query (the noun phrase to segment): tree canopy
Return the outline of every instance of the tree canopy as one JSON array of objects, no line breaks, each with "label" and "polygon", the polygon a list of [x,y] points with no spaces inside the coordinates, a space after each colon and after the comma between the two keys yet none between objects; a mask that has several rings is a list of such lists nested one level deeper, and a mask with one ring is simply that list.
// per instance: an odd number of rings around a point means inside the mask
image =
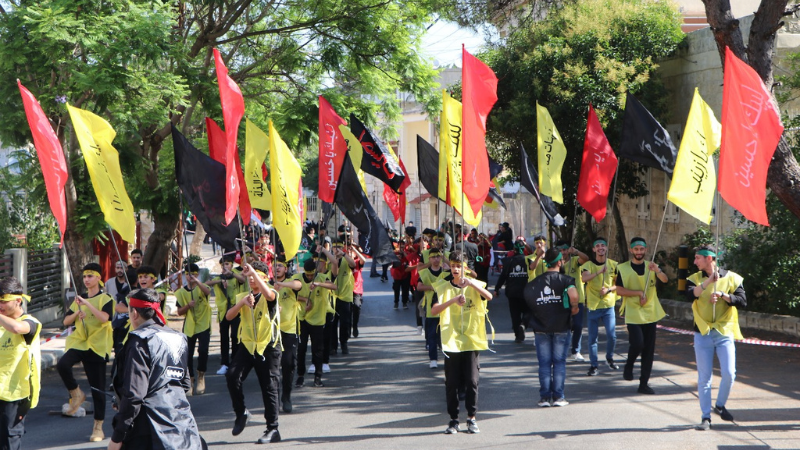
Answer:
[{"label": "tree canopy", "polygon": [[[316,139],[317,95],[323,94],[343,116],[353,111],[370,125],[380,116],[392,119],[400,114],[396,93],[399,89],[411,93],[432,112],[438,109],[439,96],[434,91],[435,69],[419,53],[421,35],[445,1],[337,0],[296,1],[204,0],[197,2],[167,2],[148,0],[105,0],[101,2],[78,0],[15,0],[0,3],[0,73],[5,80],[20,79],[38,98],[64,146],[71,174],[67,189],[69,221],[66,239],[73,265],[79,266],[90,257],[89,240],[105,229],[66,110],[65,102],[105,117],[117,131],[116,145],[128,190],[136,209],[152,212],[156,228],[147,245],[144,262],[158,267],[163,263],[178,222],[179,211],[171,151],[163,152],[171,123],[177,125],[202,148],[204,115],[222,121],[211,48],[219,48],[234,80],[242,87],[248,117],[265,129],[268,118],[274,120],[283,138],[295,150],[312,149]],[[7,145],[22,145],[31,140],[16,84],[9,82],[0,85],[0,95],[7,99],[0,107],[0,140]],[[242,123],[239,143],[244,139]]]},{"label": "tree canopy", "polygon": [[[519,169],[518,149],[521,142],[532,156],[536,153],[536,102],[547,107],[569,151],[562,175],[565,191],[561,214],[565,217],[573,216],[589,103],[594,106],[612,147],[620,141],[620,132],[626,92],[632,93],[657,117],[665,115],[666,92],[660,80],[652,75],[658,66],[656,61],[671,54],[683,39],[680,14],[671,3],[664,1],[624,0],[587,0],[550,8],[546,20],[537,21],[513,30],[506,42],[495,45],[482,56],[495,71],[500,81],[498,87],[498,101],[489,118],[487,138],[493,158],[501,162],[516,176]],[[646,194],[639,175],[644,170],[640,165],[622,159],[616,193],[636,197]]]}]

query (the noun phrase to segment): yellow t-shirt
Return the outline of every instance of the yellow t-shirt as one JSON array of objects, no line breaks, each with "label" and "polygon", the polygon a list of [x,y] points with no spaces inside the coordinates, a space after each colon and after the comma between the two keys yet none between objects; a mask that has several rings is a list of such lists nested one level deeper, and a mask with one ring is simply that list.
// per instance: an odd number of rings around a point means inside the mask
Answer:
[{"label": "yellow t-shirt", "polygon": [[[100,356],[104,358],[109,355],[113,344],[111,318],[103,323],[91,312],[87,306],[81,309],[86,315],[84,319],[76,318],[74,323],[75,331],[67,337],[65,344],[65,350],[75,349],[83,351],[91,350]],[[101,291],[98,295],[84,299],[89,302],[97,309],[101,311],[106,304],[114,301],[110,296]],[[77,302],[73,302],[69,310],[74,313],[79,310]]]},{"label": "yellow t-shirt", "polygon": [[352,269],[349,265],[346,258],[342,257],[339,263],[339,270],[336,279],[337,288],[336,293],[337,298],[345,302],[353,303],[354,278]]},{"label": "yellow t-shirt", "polygon": [[[300,305],[297,299],[297,292],[290,288],[284,287],[278,290],[278,294],[280,311],[280,331],[291,334],[298,334],[298,328],[297,324],[298,320],[298,313]],[[286,281],[291,281],[287,277]]]},{"label": "yellow t-shirt", "polygon": [[[608,288],[615,286],[615,281],[617,273],[617,262],[609,259],[607,261],[607,269],[605,273],[597,276],[585,284],[585,291],[587,306],[589,310],[595,310],[615,307],[617,293],[613,291],[608,292],[605,296],[601,296],[600,292],[603,287]],[[591,260],[584,263],[581,267],[581,273],[588,272],[591,274],[599,273],[603,268],[605,264],[596,264]]]},{"label": "yellow t-shirt", "polygon": [[236,278],[227,279],[227,288],[223,288],[223,283],[214,284],[215,305],[216,305],[218,320],[221,322],[224,318],[227,310],[235,304],[235,298],[237,294],[241,293],[241,284]]},{"label": "yellow t-shirt", "polygon": [[528,280],[529,282],[546,272],[546,268],[543,257],[539,262],[533,271],[529,267],[536,258],[535,253],[525,257],[526,267],[528,274]]},{"label": "yellow t-shirt", "polygon": [[656,285],[656,273],[646,268],[644,275],[638,275],[633,269],[630,261],[617,265],[618,271],[618,275],[621,279],[623,284],[626,289],[637,291],[644,291],[646,282],[646,276],[650,279],[646,293],[647,301],[644,306],[640,305],[639,296],[623,296],[619,314],[624,315],[626,323],[635,324],[647,324],[656,322],[667,316],[657,296]]},{"label": "yellow t-shirt", "polygon": [[42,324],[32,316],[24,314],[15,320],[19,322],[26,320],[33,321],[36,327],[30,345],[26,341],[25,336],[8,331],[4,327],[0,327],[0,401],[11,402],[30,398],[32,408],[38,405],[40,386],[40,375],[41,359],[39,335]]},{"label": "yellow t-shirt", "polygon": [[210,329],[211,321],[211,310],[207,295],[205,295],[198,285],[189,292],[185,286],[175,292],[176,299],[178,307],[184,307],[193,300],[195,301],[195,306],[188,309],[184,321],[183,332],[187,337],[191,337],[195,335]]},{"label": "yellow t-shirt", "polygon": [[[439,280],[451,274],[445,271],[440,265],[440,272],[438,276],[434,276],[430,268],[420,271],[419,276],[420,282],[427,286],[432,286]],[[432,301],[436,292],[432,290],[430,291],[424,291],[422,302],[425,309],[427,318],[439,317],[431,314]]]},{"label": "yellow t-shirt", "polygon": [[[334,296],[333,291],[322,287],[318,287],[304,296],[308,298],[312,305],[311,309],[305,313],[305,320],[309,325],[318,326],[324,325],[326,320],[326,314],[330,312],[335,312],[330,299]],[[330,275],[326,273],[318,273],[314,281],[317,283],[330,282]]]},{"label": "yellow t-shirt", "polygon": [[[743,282],[743,277],[729,270],[724,276],[720,277],[716,283],[710,283],[698,298],[694,300],[692,307],[694,315],[695,324],[702,335],[706,335],[714,328],[723,335],[737,339],[743,339],[738,322],[738,311],[736,307],[729,304],[723,299],[718,300],[715,307],[710,301],[712,293],[716,290],[731,295]],[[700,270],[687,278],[698,286],[709,278]]]},{"label": "yellow t-shirt", "polygon": [[[439,313],[442,345],[442,349],[446,352],[462,352],[488,349],[488,342],[486,336],[486,318],[488,313],[487,302],[475,289],[468,288],[463,292],[467,301],[464,306],[452,305]],[[434,285],[434,289],[437,295],[439,303],[445,303],[462,293],[462,289],[452,285],[450,277],[439,279]],[[485,288],[486,284],[481,281],[476,281],[480,287]]]}]

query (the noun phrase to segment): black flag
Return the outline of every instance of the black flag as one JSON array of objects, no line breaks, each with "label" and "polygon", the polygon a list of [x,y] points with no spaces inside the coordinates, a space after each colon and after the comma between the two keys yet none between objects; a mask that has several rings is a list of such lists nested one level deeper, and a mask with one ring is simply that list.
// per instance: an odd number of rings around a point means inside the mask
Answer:
[{"label": "black flag", "polygon": [[418,167],[418,172],[421,183],[429,194],[434,198],[438,198],[439,173],[438,169],[439,163],[439,155],[437,150],[421,136],[417,135]]},{"label": "black flag", "polygon": [[349,125],[352,132],[359,141],[364,151],[361,164],[361,169],[365,172],[377,178],[382,181],[398,194],[406,176],[399,164],[392,155],[385,143],[368,129],[351,113]]},{"label": "black flag", "polygon": [[623,122],[622,141],[619,149],[618,155],[642,164],[665,172],[671,176],[676,162],[677,150],[667,132],[645,107],[632,95],[628,92]]},{"label": "black flag", "polygon": [[396,261],[391,240],[386,229],[370,204],[362,188],[349,156],[345,155],[335,194],[335,202],[341,211],[359,231],[359,243],[364,254],[371,256],[377,264],[386,264]]},{"label": "black flag", "polygon": [[520,183],[524,187],[532,194],[536,197],[544,213],[552,225],[557,226],[563,226],[565,222],[562,216],[559,214],[555,205],[551,198],[540,193],[537,187],[539,178],[536,170],[532,164],[524,148],[521,143],[520,148],[521,157],[520,176],[521,176]]},{"label": "black flag", "polygon": [[[494,179],[503,171],[504,166],[498,163],[491,158],[489,158],[490,178],[494,184]],[[488,196],[490,197],[505,209],[508,209],[506,205],[496,186],[490,185]]]},{"label": "black flag", "polygon": [[189,208],[211,238],[225,249],[236,249],[236,239],[239,234],[238,221],[234,220],[227,226],[223,225],[226,206],[225,181],[225,166],[196,149],[173,125],[172,131],[175,161],[175,169],[177,181]]}]

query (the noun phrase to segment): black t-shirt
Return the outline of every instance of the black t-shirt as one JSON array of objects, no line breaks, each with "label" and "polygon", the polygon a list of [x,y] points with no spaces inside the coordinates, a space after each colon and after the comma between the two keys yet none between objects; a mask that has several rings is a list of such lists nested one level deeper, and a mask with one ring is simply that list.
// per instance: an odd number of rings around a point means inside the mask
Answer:
[{"label": "black t-shirt", "polygon": [[564,306],[564,297],[568,288],[575,285],[574,278],[555,272],[547,272],[527,284],[524,291],[524,298],[529,314],[528,324],[535,332],[558,333],[570,330],[571,326],[571,309]]}]

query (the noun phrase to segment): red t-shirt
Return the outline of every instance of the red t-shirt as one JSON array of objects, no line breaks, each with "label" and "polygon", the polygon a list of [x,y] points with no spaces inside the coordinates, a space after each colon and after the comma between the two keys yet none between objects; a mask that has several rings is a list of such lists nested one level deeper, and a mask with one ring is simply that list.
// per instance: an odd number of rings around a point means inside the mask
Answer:
[{"label": "red t-shirt", "polygon": [[355,261],[356,266],[353,270],[354,284],[354,288],[353,290],[354,294],[359,294],[363,295],[363,280],[362,271],[363,265],[359,259]]}]

